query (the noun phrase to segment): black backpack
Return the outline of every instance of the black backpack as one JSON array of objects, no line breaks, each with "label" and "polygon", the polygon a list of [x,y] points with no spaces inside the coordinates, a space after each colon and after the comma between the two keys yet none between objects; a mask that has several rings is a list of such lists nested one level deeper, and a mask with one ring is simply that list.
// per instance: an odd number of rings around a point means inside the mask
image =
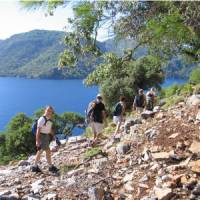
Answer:
[{"label": "black backpack", "polygon": [[135,97],[135,101],[134,102],[136,107],[143,107],[144,103],[144,95],[138,95]]},{"label": "black backpack", "polygon": [[114,107],[113,115],[116,116],[120,116],[122,112],[122,106],[120,102],[118,102]]}]

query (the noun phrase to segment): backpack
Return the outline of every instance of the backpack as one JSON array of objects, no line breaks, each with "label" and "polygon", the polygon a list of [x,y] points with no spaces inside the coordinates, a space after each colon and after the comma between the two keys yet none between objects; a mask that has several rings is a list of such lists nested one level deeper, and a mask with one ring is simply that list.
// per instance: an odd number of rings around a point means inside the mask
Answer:
[{"label": "backpack", "polygon": [[93,115],[94,109],[96,105],[96,103],[97,102],[93,101],[89,103],[88,107],[85,111],[86,116],[85,119],[85,123],[88,124],[94,120]]},{"label": "backpack", "polygon": [[120,116],[122,112],[122,106],[120,102],[118,102],[114,107],[113,115],[116,116]]},{"label": "backpack", "polygon": [[[39,118],[35,119],[32,125],[32,132],[33,136],[35,136],[37,131],[37,127],[38,121],[40,119],[37,119]],[[44,116],[42,117],[46,120],[45,121],[44,125],[46,125],[47,121],[51,121],[49,120],[47,120],[46,116]]]},{"label": "backpack", "polygon": [[137,95],[135,98],[135,106],[138,107],[143,107],[144,103],[144,95]]}]

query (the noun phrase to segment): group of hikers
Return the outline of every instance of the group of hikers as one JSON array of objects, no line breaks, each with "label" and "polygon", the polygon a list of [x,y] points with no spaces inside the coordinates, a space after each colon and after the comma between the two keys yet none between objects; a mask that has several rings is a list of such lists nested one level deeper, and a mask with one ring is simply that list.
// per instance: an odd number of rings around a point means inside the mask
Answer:
[{"label": "group of hikers", "polygon": [[[36,145],[37,151],[34,164],[32,167],[32,172],[42,172],[38,165],[42,152],[45,151],[46,153],[46,159],[49,166],[49,171],[55,173],[56,173],[60,170],[52,164],[50,147],[49,146],[51,139],[52,141],[53,130],[53,126],[52,117],[54,110],[51,106],[47,106],[44,112],[43,116],[40,117],[37,122],[36,137]],[[104,123],[106,120],[106,111],[102,96],[99,93],[96,97],[96,99],[90,102],[86,111],[86,121],[88,126],[91,127],[93,135],[93,145],[97,141],[97,137],[102,131],[104,127]],[[137,94],[134,99],[133,104],[133,109],[139,114],[143,112],[144,110],[148,110],[152,111],[154,107],[156,100],[156,93],[155,88],[151,88],[145,95],[143,89],[139,89]],[[124,116],[126,108],[126,100],[125,96],[120,96],[119,100],[114,107],[113,116],[113,121],[116,126],[115,131],[112,136],[114,139],[119,132],[121,125],[124,120]]]}]

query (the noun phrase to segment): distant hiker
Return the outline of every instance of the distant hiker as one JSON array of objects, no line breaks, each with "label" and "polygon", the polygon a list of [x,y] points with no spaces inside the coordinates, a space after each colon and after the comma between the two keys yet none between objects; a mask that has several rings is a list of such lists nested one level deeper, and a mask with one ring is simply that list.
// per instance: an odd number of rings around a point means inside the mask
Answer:
[{"label": "distant hiker", "polygon": [[46,159],[49,166],[49,171],[54,173],[58,172],[58,169],[52,164],[51,157],[51,152],[49,146],[50,142],[52,139],[53,130],[52,127],[53,124],[52,119],[53,109],[51,106],[47,106],[45,110],[44,115],[39,118],[37,124],[36,141],[36,145],[37,151],[34,166],[32,166],[32,171],[35,172],[41,172],[40,168],[38,167],[38,163],[40,160],[41,155],[44,150],[46,153]]},{"label": "distant hiker", "polygon": [[143,89],[139,89],[138,92],[139,93],[135,96],[133,105],[133,109],[137,111],[137,113],[139,113],[143,112],[144,107],[145,109],[146,103],[146,98],[144,94]]},{"label": "distant hiker", "polygon": [[104,125],[103,127],[103,123],[104,121],[106,116],[105,111],[105,106],[103,102],[102,102],[103,100],[100,94],[99,93],[96,97],[96,100],[90,102],[86,112],[87,117],[87,121],[88,125],[92,128],[92,131],[94,135],[94,142],[96,141],[98,134],[100,134],[102,132]]},{"label": "distant hiker", "polygon": [[114,108],[113,117],[113,121],[116,125],[115,133],[114,133],[113,137],[115,137],[118,133],[120,129],[121,124],[123,121],[125,110],[125,98],[124,96],[120,96],[119,101],[115,106]]},{"label": "distant hiker", "polygon": [[156,99],[156,89],[155,88],[151,88],[150,91],[149,90],[146,94],[146,110],[148,110],[153,111],[154,105],[155,107]]}]

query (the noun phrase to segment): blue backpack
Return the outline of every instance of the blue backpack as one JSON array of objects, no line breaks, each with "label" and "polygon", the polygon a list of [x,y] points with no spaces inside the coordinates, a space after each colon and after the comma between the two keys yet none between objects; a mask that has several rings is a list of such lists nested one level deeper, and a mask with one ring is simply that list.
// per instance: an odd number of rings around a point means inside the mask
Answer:
[{"label": "blue backpack", "polygon": [[[32,132],[33,136],[35,136],[37,131],[37,129],[38,119],[35,119],[32,125]],[[46,116],[42,116],[45,120],[44,126],[45,124],[46,126],[46,124],[48,120],[47,120]]]}]

